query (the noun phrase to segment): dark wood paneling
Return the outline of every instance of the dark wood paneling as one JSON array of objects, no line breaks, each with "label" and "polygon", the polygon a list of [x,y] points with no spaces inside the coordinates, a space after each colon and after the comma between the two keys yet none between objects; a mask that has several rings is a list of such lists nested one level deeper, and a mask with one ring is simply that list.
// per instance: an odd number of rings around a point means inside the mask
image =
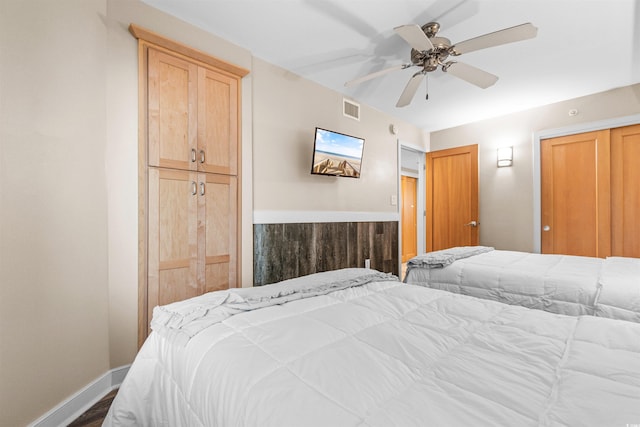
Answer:
[{"label": "dark wood paneling", "polygon": [[254,286],[259,286],[318,272],[351,267],[364,267],[365,259],[371,259],[371,268],[399,275],[398,240],[398,221],[382,222],[305,223],[269,224],[254,224]]}]

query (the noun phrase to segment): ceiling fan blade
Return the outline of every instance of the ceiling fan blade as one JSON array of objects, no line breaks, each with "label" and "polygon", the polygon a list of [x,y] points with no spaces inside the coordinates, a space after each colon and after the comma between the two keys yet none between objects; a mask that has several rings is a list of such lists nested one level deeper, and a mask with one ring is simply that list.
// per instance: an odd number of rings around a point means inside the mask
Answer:
[{"label": "ceiling fan blade", "polygon": [[412,76],[408,82],[397,103],[395,107],[403,107],[409,105],[415,95],[420,84],[424,78],[426,74],[424,71],[419,71]]},{"label": "ceiling fan blade", "polygon": [[482,49],[533,38],[537,35],[537,28],[530,23],[526,23],[520,25],[508,28],[487,34],[463,41],[452,46],[451,51],[452,55],[458,55]]},{"label": "ceiling fan blade", "polygon": [[373,79],[394,71],[404,69],[412,66],[414,64],[401,64],[395,66],[374,72],[349,81],[344,84],[345,87],[348,87],[356,85],[371,79]]},{"label": "ceiling fan blade", "polygon": [[442,70],[459,78],[484,89],[491,86],[497,82],[498,77],[492,74],[467,64],[458,62],[450,62],[444,65]]},{"label": "ceiling fan blade", "polygon": [[413,24],[407,24],[409,25],[404,25],[394,28],[394,31],[399,35],[413,48],[419,51],[428,51],[433,49],[433,45],[420,26]]}]

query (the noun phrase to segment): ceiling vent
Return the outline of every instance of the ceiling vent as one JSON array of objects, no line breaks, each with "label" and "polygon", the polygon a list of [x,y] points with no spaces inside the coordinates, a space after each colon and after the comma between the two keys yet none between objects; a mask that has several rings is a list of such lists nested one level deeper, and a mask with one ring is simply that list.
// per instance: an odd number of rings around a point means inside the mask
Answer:
[{"label": "ceiling vent", "polygon": [[345,116],[359,121],[360,119],[360,105],[352,101],[343,98],[343,115]]}]

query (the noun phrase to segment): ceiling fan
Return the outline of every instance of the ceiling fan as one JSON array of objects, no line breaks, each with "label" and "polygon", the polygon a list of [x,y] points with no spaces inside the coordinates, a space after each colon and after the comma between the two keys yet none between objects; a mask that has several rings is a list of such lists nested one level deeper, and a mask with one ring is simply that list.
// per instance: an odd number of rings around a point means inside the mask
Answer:
[{"label": "ceiling fan", "polygon": [[537,28],[530,23],[526,23],[473,38],[452,45],[449,39],[437,36],[440,26],[438,22],[429,22],[421,27],[414,24],[403,25],[393,29],[400,36],[412,47],[410,56],[411,62],[390,67],[346,82],[345,86],[349,87],[394,71],[414,67],[421,67],[420,71],[416,72],[409,80],[395,107],[403,107],[410,104],[418,88],[428,72],[435,71],[440,66],[443,71],[484,89],[496,83],[499,77],[470,65],[455,61],[446,61],[451,56],[456,56],[482,49],[533,38],[537,35]]}]

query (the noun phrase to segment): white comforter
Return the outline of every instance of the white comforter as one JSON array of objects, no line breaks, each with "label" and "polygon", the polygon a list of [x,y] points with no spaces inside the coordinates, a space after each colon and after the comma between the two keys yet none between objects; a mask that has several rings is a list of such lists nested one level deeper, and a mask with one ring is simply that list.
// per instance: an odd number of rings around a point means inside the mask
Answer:
[{"label": "white comforter", "polygon": [[[640,322],[640,259],[612,257],[606,259],[576,256],[526,253],[513,251],[491,250],[480,254],[477,247],[471,247],[475,253],[468,257],[460,258],[438,269],[428,263],[430,253],[409,261],[405,282],[497,301],[569,315],[579,315],[588,314]],[[442,258],[437,253],[447,251],[437,251],[435,260]]]},{"label": "white comforter", "polygon": [[605,260],[599,281],[601,288],[595,304],[595,316],[615,318],[632,321],[640,323],[640,259],[634,258],[614,257],[610,257]]},{"label": "white comforter", "polygon": [[[241,311],[202,328],[190,329],[191,335],[185,340],[163,329],[185,328],[189,322],[166,322],[150,335],[134,362],[108,414],[105,425],[172,426],[624,426],[640,422],[640,324],[591,316],[569,317],[388,280],[365,283],[351,280],[354,286],[327,293]],[[170,307],[177,318],[185,315],[198,299]],[[199,318],[219,311],[219,300],[208,311],[202,306]]]}]

